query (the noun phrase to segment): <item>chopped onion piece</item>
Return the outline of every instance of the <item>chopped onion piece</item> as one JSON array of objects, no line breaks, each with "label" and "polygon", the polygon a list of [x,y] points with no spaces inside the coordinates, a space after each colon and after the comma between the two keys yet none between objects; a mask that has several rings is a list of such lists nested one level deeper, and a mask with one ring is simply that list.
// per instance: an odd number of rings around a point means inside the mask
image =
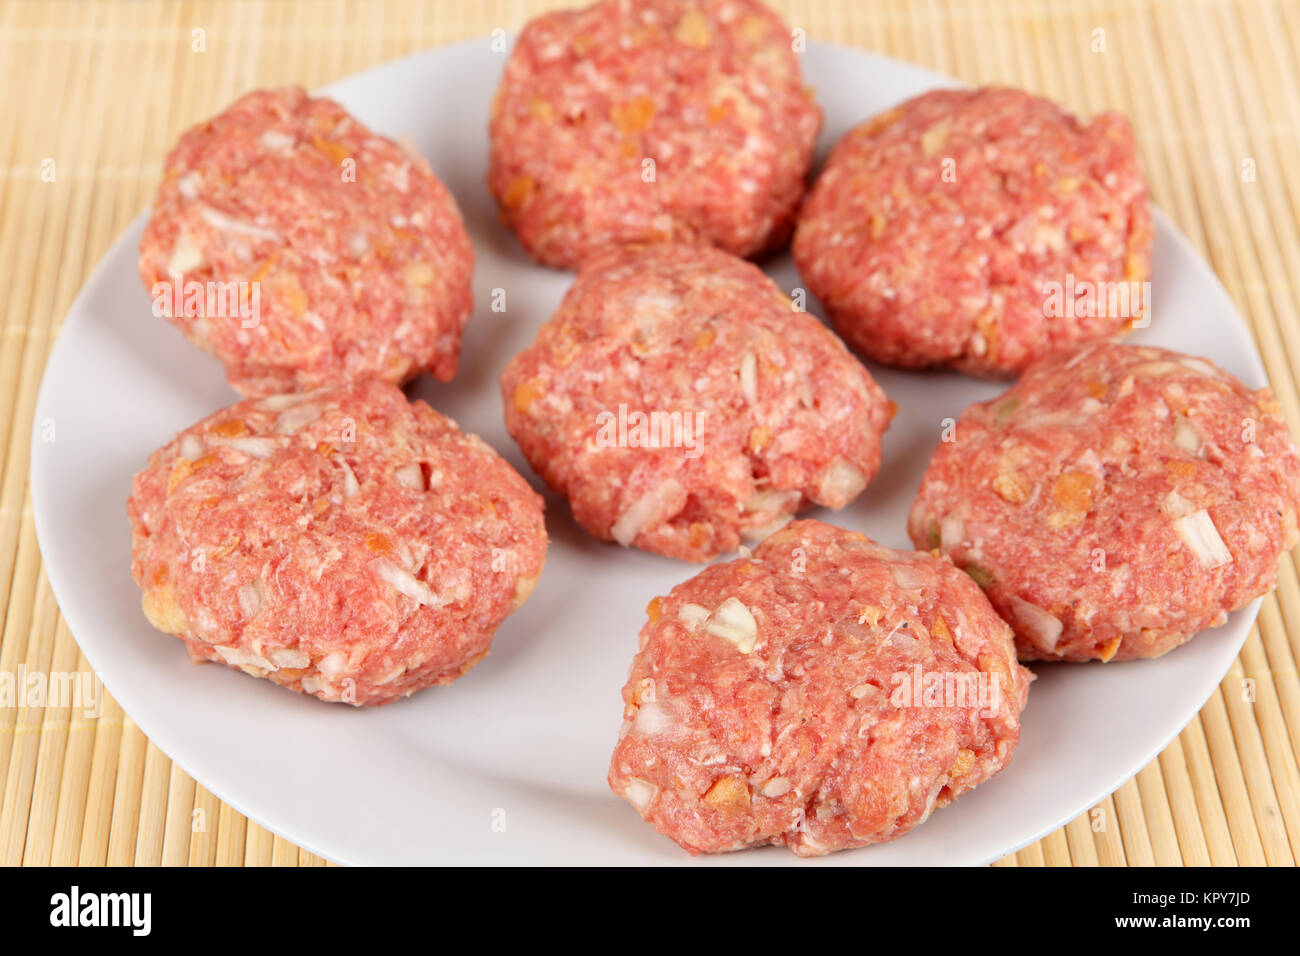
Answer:
[{"label": "chopped onion piece", "polygon": [[261,436],[250,436],[221,439],[220,443],[253,458],[265,460],[271,457],[277,446],[275,439]]},{"label": "chopped onion piece", "polygon": [[357,495],[360,490],[359,482],[353,470],[344,458],[340,455],[335,454],[331,456],[331,460],[342,469],[344,478],[344,498],[351,498]]},{"label": "chopped onion piece", "polygon": [[272,230],[228,215],[210,206],[203,206],[200,210],[200,214],[204,220],[216,228],[226,231],[255,238],[278,242],[282,240],[280,234]]},{"label": "chopped onion piece", "polygon": [[856,497],[867,485],[866,475],[853,464],[842,458],[837,458],[821,475],[818,481],[816,502],[834,509],[843,507]]},{"label": "chopped onion piece", "polygon": [[757,623],[749,609],[740,601],[734,597],[729,597],[711,615],[706,625],[706,630],[710,633],[729,641],[743,654],[749,654],[753,649],[757,640]]},{"label": "chopped onion piece", "polygon": [[787,778],[778,776],[771,778],[762,785],[761,790],[762,795],[769,798],[776,798],[784,795],[792,789],[792,782]]},{"label": "chopped onion piece", "polygon": [[418,463],[410,463],[394,471],[394,476],[398,483],[408,488],[416,490],[424,490],[424,479],[421,467]]},{"label": "chopped onion piece", "polygon": [[245,584],[238,588],[236,595],[239,606],[245,617],[251,618],[257,614],[262,605],[261,595],[257,587],[253,584]]},{"label": "chopped onion piece", "polygon": [[909,564],[900,563],[892,565],[891,572],[893,577],[898,586],[907,590],[912,590],[920,588],[924,582],[921,574]]},{"label": "chopped onion piece", "polygon": [[1161,502],[1160,508],[1165,515],[1172,518],[1179,518],[1195,509],[1191,502],[1176,491],[1170,491]]},{"label": "chopped onion piece", "polygon": [[434,593],[428,586],[418,579],[410,572],[384,559],[378,559],[372,563],[376,573],[399,592],[423,605],[436,608],[444,606],[451,602]]},{"label": "chopped onion piece", "polygon": [[638,295],[632,303],[632,311],[639,316],[644,312],[670,312],[680,305],[680,297],[664,292],[650,292]]},{"label": "chopped onion piece", "polygon": [[306,652],[295,648],[280,648],[270,652],[270,659],[279,667],[298,669],[307,668],[310,664],[310,657]]},{"label": "chopped onion piece", "polygon": [[275,664],[256,653],[236,647],[213,645],[213,650],[228,664],[243,669],[254,668],[262,670],[276,670]]},{"label": "chopped onion piece", "polygon": [[611,534],[615,541],[625,547],[630,546],[642,530],[653,522],[663,518],[668,510],[685,495],[684,488],[676,481],[671,479],[646,492],[622,513],[611,528]]},{"label": "chopped onion piece", "polygon": [[1204,567],[1211,569],[1223,566],[1232,562],[1233,558],[1207,510],[1201,509],[1176,519],[1173,526],[1184,542],[1193,552]]},{"label": "chopped onion piece", "polygon": [[200,193],[201,177],[197,170],[191,170],[177,180],[177,185],[178,191],[185,200],[194,200]]},{"label": "chopped onion piece", "polygon": [[1203,359],[1192,356],[1182,356],[1177,360],[1184,366],[1192,370],[1211,377],[1218,377],[1220,374],[1219,370],[1211,363]]},{"label": "chopped onion piece", "polygon": [[179,450],[180,457],[188,461],[194,461],[201,457],[204,449],[204,445],[201,439],[190,432],[182,437]]},{"label": "chopped onion piece", "polygon": [[327,679],[332,679],[344,672],[348,660],[343,653],[336,651],[322,658],[317,665],[317,670]]},{"label": "chopped onion piece", "polygon": [[258,401],[258,405],[263,408],[274,411],[282,411],[300,404],[311,399],[325,390],[318,389],[307,392],[289,393],[267,396]]},{"label": "chopped onion piece", "polygon": [[1063,623],[1053,615],[1041,608],[1016,596],[1011,596],[1011,602],[1016,619],[1022,627],[1032,638],[1036,647],[1046,651],[1053,651],[1063,630]]},{"label": "chopped onion piece", "polygon": [[167,268],[169,275],[182,275],[193,271],[201,266],[204,260],[202,250],[193,236],[183,228],[178,235]]},{"label": "chopped onion piece", "polygon": [[757,401],[757,363],[755,355],[751,352],[746,352],[742,358],[740,366],[740,381],[742,392],[748,402],[753,403]]},{"label": "chopped onion piece", "polygon": [[316,405],[305,404],[292,407],[278,416],[275,427],[276,432],[283,434],[295,432],[318,419],[322,414],[322,409]]},{"label": "chopped onion piece", "polygon": [[644,812],[648,807],[657,789],[651,784],[639,778],[630,778],[622,795],[639,811]]},{"label": "chopped onion piece", "polygon": [[798,501],[799,495],[797,491],[780,491],[772,489],[763,489],[755,492],[748,496],[742,504],[742,511],[747,513],[773,511],[782,511],[786,503],[794,503]]},{"label": "chopped onion piece", "polygon": [[1156,360],[1142,363],[1131,368],[1131,373],[1135,375],[1142,375],[1154,377],[1160,377],[1175,371],[1178,367],[1175,362],[1163,360]]},{"label": "chopped onion piece", "polygon": [[686,603],[678,611],[678,619],[694,630],[710,617],[710,613],[708,609],[700,605],[692,603]]},{"label": "chopped onion piece", "polygon": [[782,514],[770,522],[757,526],[742,529],[741,535],[747,542],[754,543],[760,542],[782,528],[795,517],[791,514]]},{"label": "chopped onion piece", "polygon": [[259,138],[260,144],[269,151],[278,152],[286,150],[294,145],[296,141],[292,136],[280,130],[268,129]]},{"label": "chopped onion piece", "polygon": [[632,732],[645,736],[653,736],[662,733],[672,727],[673,723],[672,718],[661,704],[649,700],[641,704],[633,721]]},{"label": "chopped onion piece", "polygon": [[1200,454],[1202,443],[1200,433],[1190,420],[1182,414],[1176,414],[1174,421],[1174,431],[1173,442],[1176,447],[1190,454]]}]

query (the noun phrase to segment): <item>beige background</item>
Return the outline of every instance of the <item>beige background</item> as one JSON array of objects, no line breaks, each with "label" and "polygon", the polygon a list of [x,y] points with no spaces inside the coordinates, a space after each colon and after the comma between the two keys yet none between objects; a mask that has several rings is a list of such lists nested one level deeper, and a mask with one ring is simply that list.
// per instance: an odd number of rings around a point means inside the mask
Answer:
[{"label": "beige background", "polygon": [[[250,88],[294,81],[313,87],[392,57],[521,24],[545,2],[262,0],[51,2],[0,0],[0,452],[0,672],[65,671],[87,668],[52,599],[33,533],[28,488],[28,440],[37,384],[62,317],[91,268],[132,217],[148,205],[165,151],[179,132]],[[1251,325],[1292,430],[1300,434],[1300,394],[1294,369],[1300,350],[1300,0],[1014,0],[808,1],[773,4],[812,38],[857,45],[980,82],[1004,82],[1044,93],[1082,112],[1118,107],[1134,118],[1154,198],[1208,259]],[[1003,865],[1293,864],[1300,853],[1300,678],[1300,587],[1292,554],[1236,665],[1198,717],[1162,755],[1089,814],[1004,861]],[[111,699],[97,720],[64,710],[0,707],[0,864],[323,864],[224,806],[156,749]],[[1255,161],[1257,179],[1244,183],[1239,173],[1246,158]],[[41,163],[56,160],[56,182],[42,182]],[[1106,53],[1089,51],[1096,29],[1105,30]],[[190,49],[194,29],[205,30],[205,53]],[[1254,681],[1254,701],[1242,693],[1246,677]]]}]

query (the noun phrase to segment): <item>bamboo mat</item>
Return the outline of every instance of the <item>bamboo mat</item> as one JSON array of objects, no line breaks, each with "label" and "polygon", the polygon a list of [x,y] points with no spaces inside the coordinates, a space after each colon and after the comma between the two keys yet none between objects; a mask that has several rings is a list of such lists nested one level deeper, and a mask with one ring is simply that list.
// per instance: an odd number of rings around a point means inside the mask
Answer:
[{"label": "bamboo mat", "polygon": [[[0,673],[89,671],[54,602],[35,542],[28,485],[29,439],[37,387],[52,340],[77,290],[119,232],[151,199],[165,151],[179,132],[250,88],[296,81],[314,87],[393,57],[519,25],[552,3],[517,0],[422,0],[376,3],[313,0],[48,2],[0,0],[0,309],[4,333],[0,343]],[[811,37],[864,47],[978,82],[1002,82],[1041,92],[1083,112],[1118,107],[1134,119],[1154,199],[1212,264],[1256,335],[1274,389],[1294,432],[1300,435],[1300,225],[1300,0],[869,0],[777,0],[773,5]],[[1300,856],[1300,677],[1300,583],[1293,554],[1284,558],[1278,593],[1268,598],[1238,661],[1202,712],[1156,760],[1090,812],[997,865],[1293,865]],[[69,708],[0,707],[0,864],[322,865],[326,862],[273,835],[216,799],[150,743],[111,697],[95,719]],[[55,183],[42,176],[54,159]],[[1242,181],[1247,160],[1258,174]]]}]

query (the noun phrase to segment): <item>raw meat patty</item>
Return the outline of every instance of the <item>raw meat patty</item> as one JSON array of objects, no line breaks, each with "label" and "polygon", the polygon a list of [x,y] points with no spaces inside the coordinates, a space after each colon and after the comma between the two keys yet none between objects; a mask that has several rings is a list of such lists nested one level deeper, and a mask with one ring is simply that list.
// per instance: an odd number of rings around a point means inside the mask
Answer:
[{"label": "raw meat patty", "polygon": [[1145,184],[1128,120],[1118,113],[1102,113],[1085,124],[1050,102],[1015,89],[936,90],[909,101],[857,127],[837,144],[802,209],[792,250],[801,273],[847,342],[875,360],[904,367],[946,365],[980,377],[1009,377],[1051,350],[1112,333],[1141,317],[1153,229]]},{"label": "raw meat patty", "polygon": [[860,493],[880,467],[881,437],[894,411],[868,373],[822,323],[800,310],[755,266],[712,247],[657,244],[636,249],[614,249],[586,265],[534,344],[515,358],[501,376],[507,427],[533,468],[571,503],[576,520],[594,536],[685,560],[706,561],[758,539],[813,503],[840,509]]},{"label": "raw meat patty", "polygon": [[[370,375],[398,384],[426,370],[446,381],[455,375],[462,332],[471,312],[473,252],[454,199],[420,156],[367,129],[332,100],[310,97],[299,87],[249,93],[216,117],[187,131],[166,161],[164,177],[140,245],[139,272],[155,299],[155,311],[173,321],[193,342],[223,361],[231,385],[244,395],[265,395],[339,384]],[[223,282],[245,291],[243,312],[222,294],[188,301],[188,290]]]},{"label": "raw meat patty", "polygon": [[453,682],[487,653],[494,630],[530,593],[542,568],[547,543],[540,498],[514,470],[477,436],[461,433],[455,423],[386,384],[371,381],[329,390],[246,400],[204,419],[155,453],[135,480],[127,508],[133,528],[133,575],[143,590],[143,613],[157,629],[182,637],[195,661],[216,661],[322,699],[364,705],[383,704],[428,686]]},{"label": "raw meat patty", "polygon": [[881,547],[863,536],[815,521],[797,521],[770,537],[749,558],[711,566],[651,603],[624,695],[625,718],[611,764],[609,784],[659,830],[693,853],[726,851],[782,843],[803,857],[895,839],[1005,766],[1013,756],[1031,675],[1016,663],[1011,633],[972,581],[942,558]]},{"label": "raw meat patty", "polygon": [[584,9],[546,14],[527,23],[509,59],[492,108],[489,184],[506,220],[532,257],[551,266],[574,269],[593,253],[613,244],[670,240],[707,242],[744,257],[785,245],[792,230],[796,207],[804,189],[822,113],[804,86],[790,31],[773,12],[754,0],[606,0]]},{"label": "raw meat patty", "polygon": [[918,547],[939,548],[982,583],[993,604],[1015,629],[1022,659],[1115,660],[1158,657],[1273,587],[1280,555],[1295,544],[1300,503],[1300,457],[1268,389],[1252,391],[1205,360],[1155,348],[1097,343],[1038,362],[1004,396],[969,407],[956,424],[953,440],[939,443],[910,514],[909,533]]}]

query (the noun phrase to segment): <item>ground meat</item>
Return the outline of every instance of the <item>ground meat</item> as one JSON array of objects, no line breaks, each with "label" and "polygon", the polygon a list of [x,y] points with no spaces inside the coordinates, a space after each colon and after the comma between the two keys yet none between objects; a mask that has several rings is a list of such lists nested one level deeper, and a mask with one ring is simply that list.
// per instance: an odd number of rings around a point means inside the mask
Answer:
[{"label": "ground meat", "polygon": [[533,468],[571,503],[576,520],[595,536],[686,560],[706,561],[762,537],[814,503],[840,509],[859,494],[880,467],[882,435],[894,410],[877,385],[837,338],[812,316],[798,310],[757,267],[711,247],[657,244],[636,249],[615,249],[589,262],[533,345],[516,357],[501,375],[507,427]]},{"label": "ground meat", "polygon": [[133,528],[133,574],[143,591],[143,611],[155,628],[182,637],[195,661],[216,661],[324,700],[378,705],[457,678],[487,653],[494,630],[530,593],[542,568],[547,542],[539,495],[491,448],[421,402],[411,403],[393,386],[372,381],[330,390],[245,400],[196,423],[150,457],[148,467],[136,476],[127,509]]},{"label": "ground meat", "polygon": [[651,603],[624,694],[625,718],[611,764],[609,784],[659,830],[693,853],[726,851],[767,844],[785,845],[804,857],[895,839],[1008,764],[1015,748],[1031,675],[1016,663],[1011,633],[972,581],[941,557],[887,549],[862,536],[815,521],[796,521],[769,538],[748,558],[711,566]]},{"label": "ground meat", "polygon": [[906,102],[851,131],[837,144],[802,209],[793,249],[800,272],[848,343],[881,362],[907,367],[947,365],[975,376],[1009,377],[1049,351],[1117,331],[1143,315],[1153,227],[1146,189],[1128,120],[1117,113],[1102,113],[1085,124],[1051,102],[1014,89],[936,90]]},{"label": "ground meat", "polygon": [[605,0],[585,9],[546,14],[527,23],[510,57],[492,108],[489,184],[506,220],[534,259],[553,266],[575,269],[586,257],[612,244],[671,240],[708,242],[744,257],[782,246],[788,241],[822,116],[803,83],[790,32],[777,16],[755,0]]},{"label": "ground meat", "polygon": [[[244,395],[264,395],[338,384],[369,375],[399,384],[425,370],[446,381],[455,375],[462,332],[472,310],[472,248],[454,200],[419,155],[369,131],[334,101],[309,97],[301,88],[293,87],[247,94],[214,118],[187,131],[167,159],[164,177],[140,245],[139,273],[155,298],[155,312],[171,319],[192,341],[224,362],[231,385]],[[206,294],[215,282],[244,292],[243,310],[224,293]]]},{"label": "ground meat", "polygon": [[1300,458],[1267,388],[1253,392],[1206,360],[1155,348],[1100,343],[1038,362],[1003,396],[968,408],[933,456],[910,514],[909,531],[916,546],[941,549],[983,585],[993,604],[1014,627],[1022,659],[1118,660],[1159,656],[1273,587],[1280,555],[1295,544],[1300,503]]}]

